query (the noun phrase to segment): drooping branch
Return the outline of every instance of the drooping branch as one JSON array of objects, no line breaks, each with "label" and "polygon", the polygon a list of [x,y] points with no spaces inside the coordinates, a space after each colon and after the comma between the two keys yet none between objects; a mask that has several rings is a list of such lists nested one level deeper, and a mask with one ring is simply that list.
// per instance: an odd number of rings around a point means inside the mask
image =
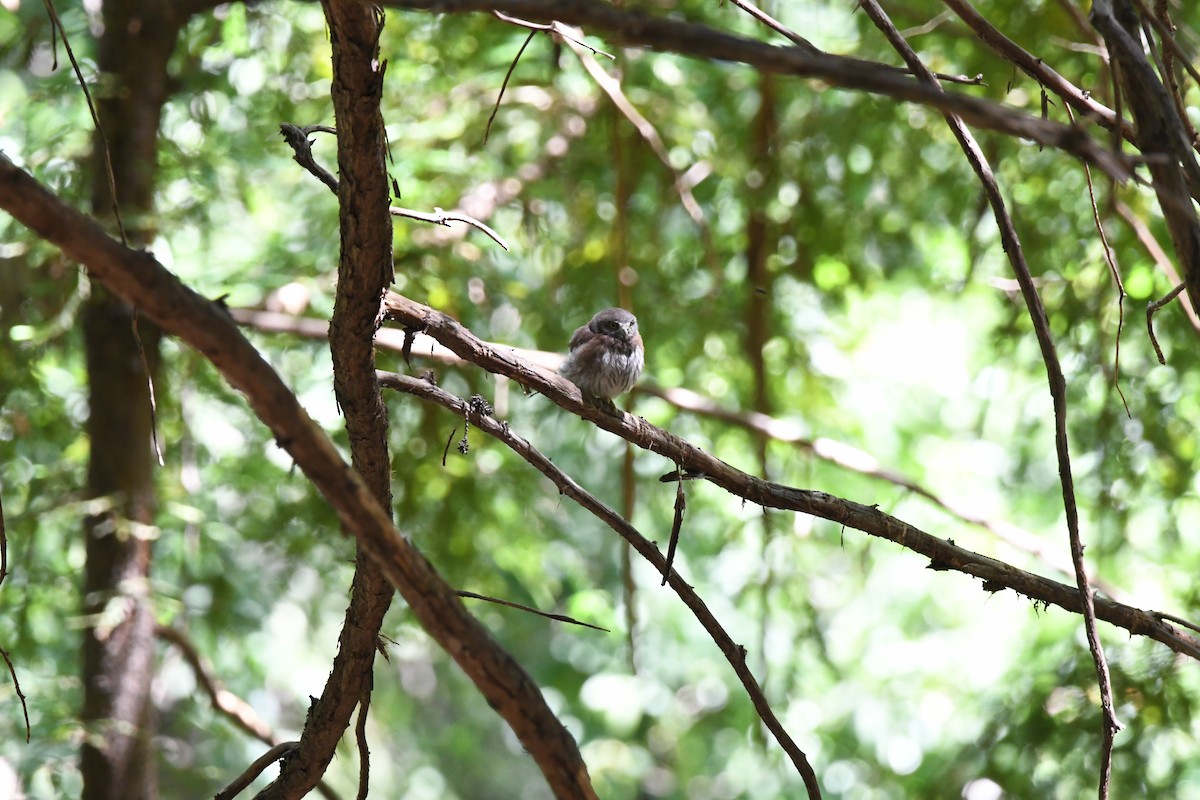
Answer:
[{"label": "drooping branch", "polygon": [[85,265],[92,275],[167,331],[206,356],[233,387],[244,393],[252,409],[336,511],[345,525],[380,563],[391,584],[402,594],[418,621],[467,674],[490,705],[506,720],[560,797],[595,797],[576,743],[551,710],[537,686],[517,662],[494,641],[428,561],[397,530],[361,478],[342,458],[335,445],[303,408],[293,393],[241,332],[223,305],[198,296],[147,252],[131,250],[110,237],[97,222],[61,201],[0,153],[0,208],[72,259]]},{"label": "drooping branch", "polygon": [[597,0],[386,0],[380,4],[390,7],[452,13],[501,11],[508,14],[544,22],[557,21],[583,27],[588,35],[603,35],[615,43],[712,60],[743,63],[760,70],[820,80],[838,88],[861,91],[929,106],[960,116],[969,124],[1068,152],[1124,183],[1130,176],[1130,161],[1089,136],[1082,128],[1050,122],[1011,107],[962,93],[936,91],[887,65],[795,47],[778,47],[694,23],[631,11]]},{"label": "drooping branch", "polygon": [[[625,414],[615,416],[586,403],[575,385],[521,358],[510,348],[493,348],[447,315],[391,292],[384,300],[389,316],[409,328],[423,331],[459,356],[493,373],[503,375],[542,395],[555,404],[644,449],[662,456],[674,470],[675,465],[720,487],[734,495],[763,506],[807,513],[896,543],[930,559],[930,567],[939,570],[954,570],[982,579],[987,592],[1008,588],[1041,604],[1056,605],[1075,613],[1082,613],[1078,588],[1020,570],[1002,561],[965,550],[949,540],[939,539],[874,507],[824,493],[763,481],[731,466],[712,455],[638,417]],[[1167,624],[1155,613],[1105,599],[1095,598],[1096,616],[1133,634],[1149,637],[1166,645],[1171,649],[1200,661],[1200,640]]]},{"label": "drooping branch", "polygon": [[562,494],[575,501],[615,531],[661,574],[709,634],[737,674],[761,719],[791,760],[804,781],[811,800],[817,800],[821,795],[815,774],[807,758],[780,723],[747,663],[745,650],[730,637],[697,593],[671,565],[658,548],[614,510],[586,491],[526,439],[513,432],[508,424],[480,411],[479,407],[449,393],[426,381],[392,373],[379,373],[382,384],[445,407],[502,442],[553,482]]},{"label": "drooping branch", "polygon": [[[1086,568],[1069,449],[1067,426],[1066,382],[1057,353],[1045,308],[1037,291],[1017,232],[989,163],[971,132],[961,118],[951,114],[944,114],[946,121],[976,174],[991,205],[1005,251],[1026,303],[1046,369],[1055,423],[1055,448],[1067,526],[1068,537],[1086,636],[1097,674],[1102,710],[1102,734],[1100,800],[1107,800],[1114,736],[1122,728],[1115,715],[1109,670],[1097,629],[1095,599]],[[890,19],[875,0],[860,0],[860,5],[897,51],[923,82],[942,90],[937,80],[895,28]]]}]

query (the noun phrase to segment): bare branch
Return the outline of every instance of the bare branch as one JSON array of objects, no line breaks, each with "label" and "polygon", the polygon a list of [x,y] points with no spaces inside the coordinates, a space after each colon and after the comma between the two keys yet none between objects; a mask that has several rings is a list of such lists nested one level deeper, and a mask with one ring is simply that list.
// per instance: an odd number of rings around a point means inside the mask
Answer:
[{"label": "bare branch", "polygon": [[[611,632],[607,629],[590,623],[581,621],[567,615],[543,611],[536,608],[511,601],[463,590],[458,590],[457,594],[461,597],[479,600],[524,611],[539,616],[556,621],[584,627],[603,632]],[[380,373],[381,385],[400,388],[394,379],[405,377],[387,373]]]},{"label": "bare branch", "polygon": [[1090,95],[1071,83],[1053,69],[1040,58],[1031,54],[996,28],[967,0],[943,0],[944,4],[975,32],[981,41],[1002,57],[1011,62],[1044,87],[1058,95],[1071,107],[1087,118],[1095,121],[1109,130],[1118,129],[1124,138],[1133,141],[1133,126],[1126,120],[1118,120],[1116,112],[1093,100]]},{"label": "bare branch", "polygon": [[1123,8],[1129,14],[1119,19],[1111,0],[1094,0],[1091,13],[1092,23],[1104,37],[1120,78],[1124,96],[1129,105],[1137,127],[1137,145],[1143,154],[1158,154],[1164,157],[1149,160],[1147,164],[1157,198],[1180,261],[1181,270],[1193,308],[1200,308],[1200,224],[1193,198],[1200,198],[1200,163],[1168,92],[1156,75],[1139,42],[1126,26],[1135,30],[1139,22],[1129,5]]},{"label": "bare branch", "polygon": [[157,637],[175,646],[191,669],[198,683],[214,707],[244,732],[267,745],[275,745],[279,743],[268,723],[260,717],[251,706],[238,696],[227,690],[220,680],[215,677],[195,646],[184,633],[170,626],[158,625],[155,632]]},{"label": "bare branch", "polygon": [[274,746],[253,762],[236,778],[224,789],[215,795],[214,800],[231,800],[246,788],[268,767],[273,763],[281,760],[294,753],[299,749],[300,743],[295,741],[281,743]]},{"label": "bare branch", "polygon": [[586,43],[581,36],[576,36],[574,31],[556,21],[545,24],[534,23],[507,15],[499,11],[492,11],[493,15],[506,22],[535,31],[551,32],[576,45],[585,48],[595,54],[604,56],[615,61],[615,56]]},{"label": "bare branch", "polygon": [[1154,331],[1153,324],[1153,317],[1156,313],[1173,300],[1184,290],[1186,284],[1181,282],[1162,298],[1148,304],[1146,312],[1146,320],[1149,337],[1157,357],[1161,365],[1166,365],[1166,359]]},{"label": "bare branch", "polygon": [[531,31],[525,39],[509,67],[504,78],[494,106],[486,124],[483,142],[486,146],[490,135],[490,131],[494,120],[497,114],[509,81],[519,61],[525,50],[536,34],[536,31]]},{"label": "bare branch", "polygon": [[[1028,308],[1045,365],[1054,411],[1056,451],[1071,552],[1086,635],[1098,678],[1102,709],[1102,734],[1100,800],[1106,800],[1111,773],[1111,758],[1115,733],[1122,727],[1115,715],[1109,670],[1097,630],[1094,592],[1090,584],[1084,560],[1069,452],[1067,430],[1066,383],[1056,351],[1044,306],[1037,292],[1017,233],[989,164],[974,137],[962,120],[952,114],[945,114],[946,120],[982,184],[997,221],[1004,250],[1012,266]],[[921,80],[941,90],[936,79],[902,37],[875,0],[858,0],[860,5]]]},{"label": "bare branch", "polygon": [[970,124],[1066,151],[1101,170],[1120,183],[1131,177],[1130,159],[1107,148],[1087,135],[1082,129],[1053,123],[1003,105],[964,94],[937,91],[892,68],[866,61],[822,53],[809,53],[797,47],[777,47],[696,24],[627,10],[596,0],[387,0],[383,4],[394,8],[421,9],[449,13],[496,10],[529,19],[562,22],[583,27],[593,33],[604,32],[613,42],[713,60],[744,63],[761,70],[817,79],[839,88],[857,90],[926,105],[957,114]]},{"label": "bare branch", "polygon": [[[691,586],[670,566],[657,547],[643,536],[619,514],[582,488],[527,440],[513,432],[508,425],[478,411],[466,401],[448,393],[431,383],[401,375],[381,373],[380,380],[388,386],[443,406],[505,444],[553,482],[562,494],[575,501],[615,531],[657,569],[713,639],[737,674],[763,722],[790,758],[804,780],[810,800],[815,800],[821,796],[815,774],[804,753],[799,749],[778,720],[746,663],[744,648],[734,642]],[[609,415],[592,407],[595,413]]]},{"label": "bare branch", "polygon": [[[1183,281],[1170,257],[1166,253],[1145,221],[1138,217],[1126,203],[1117,199],[1114,205],[1118,216],[1131,228],[1142,245],[1173,286],[1179,286]],[[1185,294],[1182,305],[1194,330],[1200,333],[1200,316]]]},{"label": "bare branch", "polygon": [[[280,127],[281,134],[294,153],[293,157],[295,161],[320,180],[336,194],[339,190],[339,180],[317,162],[311,151],[312,140],[307,139],[308,134],[314,131],[322,131],[336,134],[336,129],[325,126],[306,126],[302,128],[289,123],[282,123]],[[477,228],[494,240],[506,251],[510,249],[505,240],[486,224],[465,213],[454,211],[448,212],[436,207],[433,213],[422,212],[400,207],[390,207],[389,211],[392,216],[402,217],[448,227],[450,222],[462,222]]]},{"label": "bare branch", "polygon": [[205,355],[233,387],[244,393],[253,410],[338,513],[344,523],[384,569],[390,583],[404,596],[414,616],[474,682],[483,696],[509,724],[520,741],[546,774],[552,789],[565,797],[595,797],[576,743],[551,710],[536,684],[470,613],[433,567],[393,525],[392,520],[321,428],[310,417],[287,386],[241,333],[225,308],[196,294],[147,252],[131,250],[110,237],[94,220],[65,204],[0,153],[0,208],[88,269],[90,274],[162,327]]},{"label": "bare branch", "polygon": [[26,743],[28,744],[31,739],[31,728],[28,713],[26,698],[20,687],[14,665],[8,652],[4,648],[0,647],[0,654],[7,666],[14,685],[14,690],[19,699],[23,712],[26,730]]},{"label": "bare branch", "polygon": [[[940,566],[980,578],[990,585],[1011,589],[1038,602],[1082,613],[1079,589],[1020,570],[1004,562],[965,550],[880,511],[876,506],[861,504],[817,491],[803,490],[764,481],[742,472],[689,443],[638,418],[627,414],[611,415],[584,401],[577,387],[550,371],[521,358],[512,348],[493,348],[447,315],[394,293],[388,293],[384,301],[389,317],[406,326],[419,327],[459,357],[493,373],[503,375],[540,394],[552,402],[639,447],[658,454],[694,477],[700,477],[743,499],[764,506],[810,514],[893,542],[927,557]],[[1143,635],[1167,645],[1170,649],[1200,660],[1200,641],[1167,625],[1153,613],[1105,599],[1095,598],[1097,617],[1137,635]]]}]

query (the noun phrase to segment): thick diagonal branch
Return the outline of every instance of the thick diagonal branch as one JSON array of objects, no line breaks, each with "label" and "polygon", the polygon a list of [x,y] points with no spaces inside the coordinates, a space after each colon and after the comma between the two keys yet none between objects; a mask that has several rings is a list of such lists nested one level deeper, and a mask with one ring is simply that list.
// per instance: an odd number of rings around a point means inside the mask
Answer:
[{"label": "thick diagonal branch", "polygon": [[89,270],[90,274],[165,329],[207,357],[233,387],[244,393],[252,409],[336,511],[344,524],[379,562],[392,585],[400,592],[423,627],[469,676],[489,704],[506,720],[559,797],[588,798],[596,797],[574,740],[555,716],[536,684],[466,608],[429,562],[399,532],[357,472],[344,461],[332,441],[311,418],[288,387],[240,331],[222,304],[203,298],[181,282],[148,252],[131,250],[110,237],[97,222],[61,201],[0,153],[0,208]]}]

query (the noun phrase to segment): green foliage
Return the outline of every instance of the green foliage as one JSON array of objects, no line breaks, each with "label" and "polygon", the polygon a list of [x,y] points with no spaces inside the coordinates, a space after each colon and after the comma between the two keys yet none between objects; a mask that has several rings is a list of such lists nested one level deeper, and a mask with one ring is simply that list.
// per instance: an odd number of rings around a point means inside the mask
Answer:
[{"label": "green foliage", "polygon": [[[483,338],[513,346],[562,351],[573,328],[629,290],[648,346],[647,381],[692,389],[733,410],[753,407],[755,367],[747,352],[750,300],[765,291],[767,411],[810,435],[848,443],[978,515],[1026,528],[1048,552],[1067,552],[1045,369],[978,184],[937,112],[798,80],[776,78],[778,129],[765,167],[752,138],[762,79],[746,68],[593,43],[615,52],[625,94],[659,130],[675,171],[705,161],[712,173],[696,186],[712,245],[681,206],[672,177],[569,52],[538,35],[515,68],[485,144],[484,130],[525,32],[491,17],[389,12],[381,53],[388,63],[384,106],[401,206],[450,209],[483,184],[511,194],[486,221],[514,246],[507,254],[481,235],[396,221],[396,290],[452,314]],[[1080,618],[927,566],[911,552],[816,519],[767,513],[699,481],[690,486],[677,567],[741,644],[781,720],[814,762],[828,798],[922,797],[1080,797],[1095,790],[1101,720]],[[800,795],[801,785],[711,641],[651,570],[635,561],[634,629],[629,631],[618,538],[505,448],[472,430],[468,455],[454,451],[462,421],[408,397],[389,396],[396,521],[455,587],[578,617],[611,630],[602,634],[470,600],[474,611],[535,678],[579,741],[601,797],[760,798]],[[1192,616],[1197,606],[1197,400],[1200,390],[1194,334],[1177,304],[1156,318],[1169,366],[1158,366],[1141,321],[1143,305],[1170,285],[1107,202],[1114,194],[1167,241],[1152,195],[1092,179],[1126,289],[1119,375],[1114,370],[1120,312],[1080,165],[1059,152],[981,133],[1041,288],[1069,384],[1071,450],[1089,563],[1138,605]],[[154,593],[161,622],[186,630],[222,681],[285,736],[297,734],[334,656],[354,555],[333,514],[203,357],[167,343],[158,422],[168,464],[161,470]],[[284,287],[306,298],[305,315],[329,316],[338,254],[337,199],[296,164],[278,136],[279,122],[331,125],[329,46],[317,4],[227,4],[189,23],[172,66],[177,85],[163,112],[154,253],[201,293],[241,307],[274,303]],[[0,680],[0,755],[18,768],[29,797],[77,796],[79,624],[87,391],[75,316],[87,279],[10,220],[0,220],[0,471],[11,571],[0,591],[0,644],[11,653],[29,703],[34,744],[27,746],[12,685]],[[389,613],[368,728],[375,792],[398,798],[542,797],[544,782],[510,733],[401,604]],[[1114,796],[1199,797],[1195,669],[1158,646],[1103,627],[1122,722],[1114,764]],[[84,208],[91,118],[67,68],[50,71],[50,33],[28,2],[0,20],[0,39],[16,43],[0,57],[0,150]],[[974,550],[1071,582],[1048,563],[894,485],[840,468],[786,442],[761,445],[745,430],[638,395],[634,411],[744,470],[870,504]],[[178,654],[164,644],[156,687],[165,798],[213,794],[263,750],[214,711]],[[624,443],[478,369],[437,367],[439,383],[456,394],[483,393],[505,419],[592,493],[622,508]],[[1010,35],[1103,101],[1108,85],[1095,57],[1059,44],[1082,36],[1056,3],[977,4]],[[987,86],[954,88],[1038,112],[1040,90],[951,21],[912,40],[927,63],[944,73],[983,74]],[[251,334],[315,417],[345,447],[325,342]],[[897,64],[880,35],[848,3],[782,3],[772,12],[828,50]],[[640,450],[633,457],[633,524],[665,549],[676,490],[656,480],[673,465]],[[748,281],[746,221],[761,210],[773,239],[766,286]],[[679,14],[761,39],[766,33],[730,4],[683,2]],[[91,19],[75,7],[59,10],[91,80]],[[348,740],[328,779],[351,797],[358,763]],[[923,25],[943,7],[923,0],[896,14],[899,27]],[[334,169],[333,139],[315,133],[317,158]],[[380,352],[381,368],[404,370],[398,354]]]}]

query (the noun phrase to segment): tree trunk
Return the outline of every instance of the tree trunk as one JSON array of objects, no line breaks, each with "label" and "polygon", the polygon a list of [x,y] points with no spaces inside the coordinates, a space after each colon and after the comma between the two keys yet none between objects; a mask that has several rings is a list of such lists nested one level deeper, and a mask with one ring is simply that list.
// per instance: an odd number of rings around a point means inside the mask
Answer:
[{"label": "tree trunk", "polygon": [[[86,428],[91,443],[87,495],[98,500],[85,519],[86,555],[84,612],[88,620],[83,643],[84,701],[81,716],[86,732],[81,755],[84,800],[154,800],[158,795],[153,743],[154,723],[149,693],[154,670],[154,618],[150,593],[151,540],[146,534],[155,519],[154,463],[151,400],[147,370],[154,376],[158,361],[159,331],[143,319],[136,325],[130,306],[96,285],[82,317],[91,410]],[[150,0],[105,0],[97,63],[103,76],[96,93],[103,134],[94,138],[92,205],[97,215],[111,219],[114,202],[106,160],[111,164],[117,199],[130,245],[145,246],[152,241],[153,194],[160,113],[167,94],[167,62],[180,30],[170,4]]]}]

